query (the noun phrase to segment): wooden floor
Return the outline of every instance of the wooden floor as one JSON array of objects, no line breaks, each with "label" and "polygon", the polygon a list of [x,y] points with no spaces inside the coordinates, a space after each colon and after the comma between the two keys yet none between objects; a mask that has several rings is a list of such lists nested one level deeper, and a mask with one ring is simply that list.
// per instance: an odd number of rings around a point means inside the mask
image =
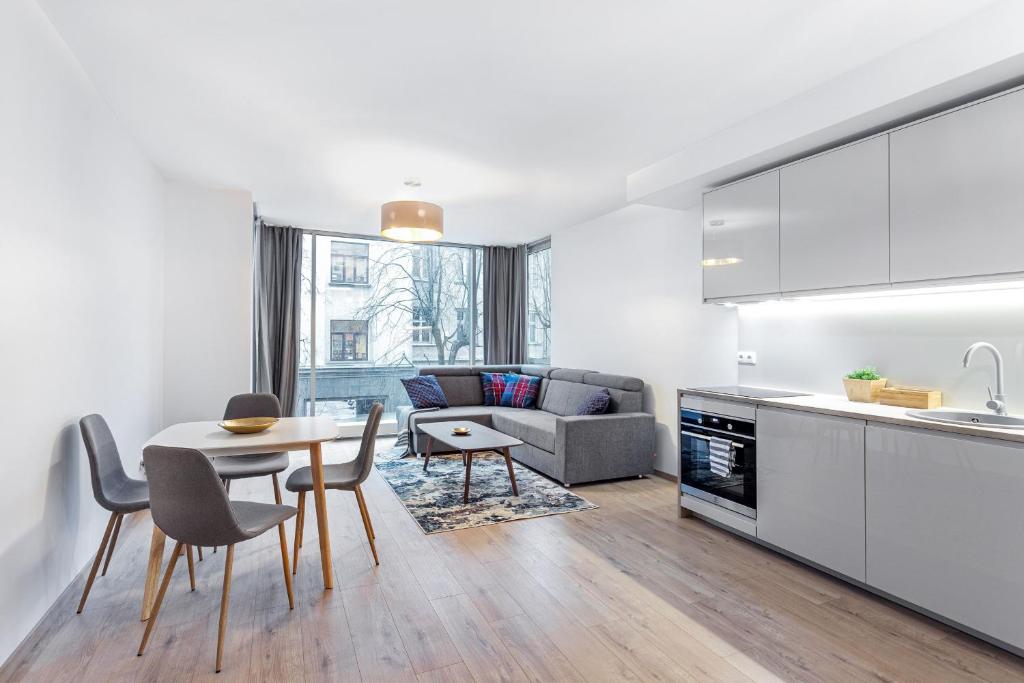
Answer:
[{"label": "wooden floor", "polygon": [[[180,563],[146,655],[134,656],[144,627],[138,617],[151,523],[145,512],[127,522],[107,576],[97,580],[83,615],[74,615],[84,576],[80,577],[0,672],[2,681],[310,680],[381,681],[861,681],[1024,681],[1024,661],[694,519],[677,519],[672,483],[655,478],[574,488],[601,507],[595,510],[425,536],[376,473],[364,487],[376,529],[381,565],[374,568],[352,494],[328,492],[337,588],[323,591],[311,500],[296,585],[296,609],[288,611],[276,533],[238,545],[223,673],[213,673],[223,549],[197,564],[198,590],[189,593],[184,561]],[[233,497],[272,501],[269,479],[234,483]],[[352,458],[357,444],[348,440],[324,449],[327,462]],[[293,467],[306,463],[293,453]]]}]

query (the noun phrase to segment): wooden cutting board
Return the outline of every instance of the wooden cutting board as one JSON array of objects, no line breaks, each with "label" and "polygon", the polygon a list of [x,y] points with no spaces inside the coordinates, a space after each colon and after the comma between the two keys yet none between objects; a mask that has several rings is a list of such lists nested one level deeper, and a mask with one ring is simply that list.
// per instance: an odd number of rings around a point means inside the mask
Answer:
[{"label": "wooden cutting board", "polygon": [[909,408],[924,409],[939,408],[942,403],[942,395],[941,390],[916,387],[890,386],[882,389],[879,395],[879,403],[884,405],[897,406]]}]

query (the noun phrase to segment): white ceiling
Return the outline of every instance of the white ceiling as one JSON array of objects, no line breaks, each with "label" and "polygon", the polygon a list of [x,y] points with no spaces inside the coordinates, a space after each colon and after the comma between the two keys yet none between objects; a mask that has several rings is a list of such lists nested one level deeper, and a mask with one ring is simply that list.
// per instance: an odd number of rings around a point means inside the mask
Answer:
[{"label": "white ceiling", "polygon": [[[514,2],[379,0],[348,2],[337,0],[180,0],[160,3],[135,0],[39,0],[104,97],[168,177],[251,190],[264,215],[298,225],[375,233],[380,203],[409,195],[440,203],[446,209],[446,240],[506,244],[528,241],[625,204],[625,175],[991,4],[990,0],[619,0],[519,0]],[[423,180],[417,196],[401,185],[411,175]]]}]

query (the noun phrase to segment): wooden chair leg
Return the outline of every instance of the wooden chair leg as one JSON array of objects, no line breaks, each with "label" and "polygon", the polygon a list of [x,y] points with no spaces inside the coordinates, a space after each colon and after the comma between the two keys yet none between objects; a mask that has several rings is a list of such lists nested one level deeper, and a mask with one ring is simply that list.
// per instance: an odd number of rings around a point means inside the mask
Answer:
[{"label": "wooden chair leg", "polygon": [[294,543],[294,557],[292,565],[292,575],[296,574],[299,560],[299,551],[302,546],[302,539],[304,523],[305,503],[305,491],[299,491],[298,498]]},{"label": "wooden chair leg", "polygon": [[161,605],[174,570],[179,555],[180,555],[183,543],[178,541],[172,553],[163,579],[155,600],[137,655],[140,656],[143,654],[149,638],[155,625]]},{"label": "wooden chair leg", "polygon": [[196,548],[198,556],[198,561],[202,562],[203,560],[203,551],[202,546],[197,546]]},{"label": "wooden chair leg", "polygon": [[115,522],[119,517],[118,513],[111,513],[111,514],[94,561],[87,579],[77,611],[77,613],[81,613],[83,609],[97,573],[113,529]]},{"label": "wooden chair leg", "polygon": [[376,565],[379,565],[379,560],[375,546],[374,538],[370,524],[369,517],[360,488],[356,487],[355,492],[365,530],[374,560]]},{"label": "wooden chair leg", "polygon": [[373,539],[376,539],[375,533],[365,500],[360,486],[357,486],[355,491],[358,498],[361,502],[361,509],[364,517],[369,528],[370,533]]},{"label": "wooden chair leg", "polygon": [[294,599],[292,583],[291,579],[292,573],[289,567],[288,547],[287,543],[284,523],[279,523],[278,528],[283,570],[287,594],[288,596],[290,609],[294,609]]},{"label": "wooden chair leg", "polygon": [[272,480],[274,492],[275,502],[276,504],[281,505],[282,503],[282,499],[279,482],[278,478],[277,473],[272,473]]},{"label": "wooden chair leg", "polygon": [[218,631],[218,641],[216,655],[216,666],[215,670],[218,674],[221,671],[224,634],[227,620],[232,570],[233,564],[234,544],[227,546],[227,553],[225,561],[224,576]]},{"label": "wooden chair leg", "polygon": [[118,514],[116,520],[112,535],[107,552],[106,557],[100,576],[103,577],[107,572],[118,537],[124,514]]},{"label": "wooden chair leg", "polygon": [[195,591],[196,587],[193,554],[193,549],[191,545],[186,546],[188,568],[191,591]]}]

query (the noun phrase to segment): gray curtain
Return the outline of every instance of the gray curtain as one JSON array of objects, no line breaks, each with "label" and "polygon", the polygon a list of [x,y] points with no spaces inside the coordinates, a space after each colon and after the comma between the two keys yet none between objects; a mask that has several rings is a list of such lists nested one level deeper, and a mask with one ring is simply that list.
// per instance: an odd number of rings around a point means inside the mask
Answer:
[{"label": "gray curtain", "polygon": [[298,364],[298,348],[300,317],[300,281],[303,241],[302,231],[294,228],[268,225],[257,219],[256,228],[256,336],[256,391],[274,393],[280,400],[284,416],[293,416],[295,411]]},{"label": "gray curtain", "polygon": [[484,246],[483,279],[483,316],[484,356],[486,364],[520,364],[526,362],[527,266],[527,248],[523,245],[516,247]]}]

